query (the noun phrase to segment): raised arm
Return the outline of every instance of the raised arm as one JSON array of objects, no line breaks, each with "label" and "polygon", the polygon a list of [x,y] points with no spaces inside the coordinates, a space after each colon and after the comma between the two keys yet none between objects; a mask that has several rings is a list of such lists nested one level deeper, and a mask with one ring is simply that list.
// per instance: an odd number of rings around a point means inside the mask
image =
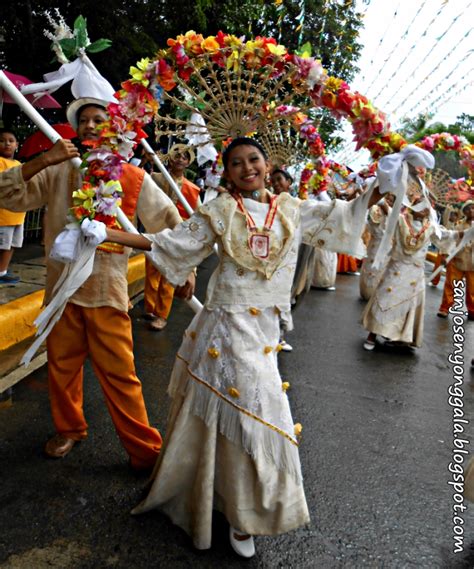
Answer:
[{"label": "raised arm", "polygon": [[29,181],[32,177],[47,167],[56,164],[63,162],[72,158],[80,156],[79,152],[72,142],[70,140],[60,139],[55,143],[51,149],[37,157],[25,163],[21,167],[23,179],[25,182]]}]

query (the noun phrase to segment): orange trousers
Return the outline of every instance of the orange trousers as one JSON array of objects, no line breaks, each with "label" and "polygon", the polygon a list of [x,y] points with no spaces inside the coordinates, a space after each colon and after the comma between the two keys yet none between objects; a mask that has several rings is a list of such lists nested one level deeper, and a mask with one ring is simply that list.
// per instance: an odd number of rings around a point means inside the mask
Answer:
[{"label": "orange trousers", "polygon": [[355,272],[359,272],[359,264],[358,259],[348,255],[338,253],[337,256],[338,261],[337,268],[337,273]]},{"label": "orange trousers", "polygon": [[171,310],[174,294],[174,288],[146,258],[146,274],[144,290],[144,298],[145,312],[157,316],[167,319]]},{"label": "orange trousers", "polygon": [[454,304],[454,288],[453,281],[461,280],[464,278],[466,283],[465,296],[465,300],[469,316],[474,318],[474,271],[463,271],[457,268],[454,264],[454,262],[449,262],[446,268],[446,277],[442,300],[439,311],[444,312],[448,312],[449,308]]},{"label": "orange trousers", "polygon": [[162,440],[158,431],[150,426],[143,398],[142,387],[135,371],[131,322],[128,314],[111,307],[88,308],[68,303],[63,314],[52,330],[47,340],[49,393],[53,420],[57,432],[75,440],[87,437],[87,424],[83,411],[83,364],[88,355],[102,388],[107,406],[120,440],[130,457],[131,465],[136,468],[146,468],[154,466],[161,447]]}]

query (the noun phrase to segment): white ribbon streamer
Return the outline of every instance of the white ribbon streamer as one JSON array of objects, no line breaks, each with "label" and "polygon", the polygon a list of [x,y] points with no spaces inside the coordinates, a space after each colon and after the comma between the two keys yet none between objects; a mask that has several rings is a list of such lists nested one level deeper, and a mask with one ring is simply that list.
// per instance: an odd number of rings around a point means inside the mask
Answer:
[{"label": "white ribbon streamer", "polygon": [[379,185],[379,191],[381,194],[390,193],[394,194],[395,198],[391,213],[387,221],[387,226],[374,259],[373,266],[375,270],[382,267],[392,243],[392,239],[398,220],[404,197],[406,193],[408,182],[408,163],[416,167],[433,168],[434,164],[434,157],[428,152],[420,148],[413,145],[407,145],[401,152],[382,157],[379,161],[377,168],[377,177]]},{"label": "white ribbon streamer", "polygon": [[65,265],[62,273],[53,290],[51,301],[36,319],[34,323],[37,327],[36,338],[34,342],[22,357],[21,364],[28,365],[32,358],[61,316],[70,298],[82,285],[89,277],[92,273],[95,256],[96,244],[93,239],[79,238],[77,245],[77,259],[73,262]]},{"label": "white ribbon streamer", "polygon": [[45,82],[26,85],[21,88],[21,91],[24,95],[41,92],[42,94],[54,92],[67,82],[72,81],[71,87],[71,91],[75,99],[86,96],[90,96],[107,101],[114,101],[114,95],[115,91],[111,84],[103,77],[85,53],[81,53],[79,57],[72,62],[64,64],[56,71],[43,75]]}]

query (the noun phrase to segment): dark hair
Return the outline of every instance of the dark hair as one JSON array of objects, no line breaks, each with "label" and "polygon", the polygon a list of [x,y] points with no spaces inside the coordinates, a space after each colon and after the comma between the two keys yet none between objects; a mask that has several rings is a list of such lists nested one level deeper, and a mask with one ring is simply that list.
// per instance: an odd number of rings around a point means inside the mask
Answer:
[{"label": "dark hair", "polygon": [[243,137],[238,137],[233,140],[225,149],[223,153],[222,158],[224,169],[226,169],[229,161],[229,157],[232,150],[238,147],[243,145],[252,146],[258,149],[263,156],[265,160],[269,160],[267,154],[261,144],[255,140],[251,138]]},{"label": "dark hair", "polygon": [[87,103],[79,107],[79,108],[76,113],[76,119],[78,123],[79,121],[81,113],[85,110],[83,109],[85,109],[89,107],[94,107],[103,111],[107,110],[105,106],[103,105],[98,104],[94,103]]},{"label": "dark hair", "polygon": [[12,134],[17,140],[17,136],[14,130],[4,127],[5,128],[0,128],[0,135],[3,134]]},{"label": "dark hair", "polygon": [[271,176],[272,176],[278,173],[281,173],[286,179],[288,181],[292,184],[294,181],[291,175],[286,171],[280,168],[277,168],[271,172]]}]

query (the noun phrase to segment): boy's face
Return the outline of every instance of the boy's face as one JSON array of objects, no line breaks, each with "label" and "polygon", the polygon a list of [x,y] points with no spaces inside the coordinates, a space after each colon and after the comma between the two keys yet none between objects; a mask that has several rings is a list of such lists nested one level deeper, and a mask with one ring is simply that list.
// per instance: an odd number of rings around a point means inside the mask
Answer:
[{"label": "boy's face", "polygon": [[182,175],[190,163],[190,158],[187,152],[181,153],[175,152],[172,157],[169,161],[169,166],[172,173]]},{"label": "boy's face", "polygon": [[78,123],[77,134],[80,141],[97,139],[99,135],[96,129],[98,125],[108,120],[108,115],[105,109],[90,105],[83,108],[78,117]]},{"label": "boy's face", "polygon": [[0,156],[4,158],[11,159],[13,158],[16,151],[18,147],[18,143],[15,136],[11,133],[6,132],[4,133],[0,133]]}]

